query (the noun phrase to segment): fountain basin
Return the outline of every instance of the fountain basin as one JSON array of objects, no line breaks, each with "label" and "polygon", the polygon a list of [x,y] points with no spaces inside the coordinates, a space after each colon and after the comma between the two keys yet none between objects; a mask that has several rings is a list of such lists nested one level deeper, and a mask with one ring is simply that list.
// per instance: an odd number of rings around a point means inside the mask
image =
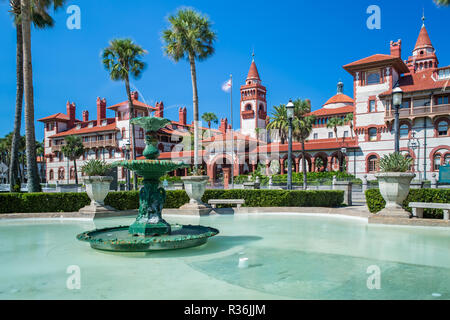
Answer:
[{"label": "fountain basin", "polygon": [[99,229],[82,233],[77,236],[77,240],[89,242],[92,248],[97,250],[121,252],[148,252],[160,250],[166,250],[179,249],[193,247],[202,245],[206,243],[209,237],[216,236],[219,232],[217,229],[203,226],[185,225],[175,224],[171,226],[171,234],[162,236],[135,236],[129,233],[129,226],[123,226]]}]

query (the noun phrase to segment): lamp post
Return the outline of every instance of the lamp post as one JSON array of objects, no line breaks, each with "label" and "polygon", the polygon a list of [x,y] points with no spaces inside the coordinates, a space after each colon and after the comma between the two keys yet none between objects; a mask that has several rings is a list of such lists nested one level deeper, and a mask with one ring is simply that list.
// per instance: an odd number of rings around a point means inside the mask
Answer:
[{"label": "lamp post", "polygon": [[342,172],[347,172],[347,167],[346,169],[347,164],[345,162],[345,167],[344,164],[345,158],[347,151],[348,150],[344,147],[342,147],[341,150],[341,157],[342,157],[340,165],[340,170],[344,171]]},{"label": "lamp post", "polygon": [[[420,144],[419,140],[415,137],[415,133],[414,130],[411,134],[411,139],[408,140],[408,149],[412,149],[415,153],[416,151],[414,150],[420,150]],[[419,181],[421,181],[422,180],[420,171],[419,170],[419,153],[421,152],[418,152],[417,155],[417,171],[419,174]]]},{"label": "lamp post", "polygon": [[399,128],[399,109],[402,103],[402,100],[403,92],[401,88],[397,86],[393,91],[393,103],[395,110],[394,117],[395,115],[394,122],[394,126],[395,140],[394,151],[398,153],[399,151],[399,141],[400,137]]},{"label": "lamp post", "polygon": [[[130,173],[128,169],[126,169],[126,187],[127,191],[130,191],[131,189]],[[130,143],[128,140],[127,143],[125,145],[126,156],[126,160],[129,160],[130,156]]]},{"label": "lamp post", "polygon": [[288,142],[288,169],[287,188],[288,190],[292,190],[292,122],[294,115],[294,103],[293,105],[292,99],[290,99],[288,104],[286,105],[287,115],[289,123]]}]

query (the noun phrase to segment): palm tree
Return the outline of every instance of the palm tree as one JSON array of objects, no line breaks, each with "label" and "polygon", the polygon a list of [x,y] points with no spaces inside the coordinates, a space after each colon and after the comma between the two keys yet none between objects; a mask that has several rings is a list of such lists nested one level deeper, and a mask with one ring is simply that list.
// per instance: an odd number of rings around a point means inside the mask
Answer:
[{"label": "palm tree", "polygon": [[303,189],[306,190],[307,186],[307,180],[306,159],[305,142],[311,134],[313,126],[315,119],[315,115],[308,115],[310,112],[310,105],[304,100],[298,99],[293,102],[294,104],[293,134],[294,139],[301,142],[302,154],[302,161],[303,183]]},{"label": "palm tree", "polygon": [[[14,126],[14,137],[12,141],[11,152],[10,158],[11,156],[9,175],[10,190],[13,190],[14,186],[19,183],[19,171],[18,162],[19,152],[22,110],[23,104],[23,93],[24,89],[23,76],[23,42],[21,16],[21,5],[20,0],[10,0],[10,13],[12,14],[16,28],[16,80],[17,84],[16,93],[16,100]],[[46,12],[52,1],[42,1],[33,1],[31,4],[31,21],[36,28],[42,29],[48,27],[52,27],[54,24],[54,19]],[[56,9],[62,6],[65,1],[54,1],[54,8]]]},{"label": "palm tree", "polygon": [[31,48],[31,24],[37,16],[36,21],[42,22],[41,18],[49,22],[50,15],[46,12],[51,8],[56,9],[62,6],[65,0],[20,0],[20,18],[22,34],[23,52],[23,71],[25,106],[25,127],[26,147],[27,169],[27,183],[29,192],[37,192],[41,190],[37,165],[35,139],[34,114],[34,103],[33,82],[32,71]]},{"label": "palm tree", "polygon": [[198,124],[199,120],[198,105],[197,74],[196,76],[196,60],[202,61],[214,54],[214,49],[213,45],[217,35],[211,29],[211,22],[207,17],[192,9],[180,9],[175,15],[171,15],[168,19],[170,27],[163,31],[164,50],[165,54],[177,62],[185,58],[189,61],[190,66],[193,94],[194,137],[194,165],[197,169],[199,164],[198,153],[198,147],[199,131]]},{"label": "palm tree", "polygon": [[342,118],[334,117],[330,119],[329,120],[327,124],[327,128],[333,128],[334,133],[336,138],[336,141],[338,141],[337,127],[340,126],[341,126],[345,123],[344,122]]},{"label": "palm tree", "polygon": [[351,136],[353,139],[353,132],[354,124],[353,126],[354,114],[352,113],[348,113],[344,119],[344,124],[349,123]]},{"label": "palm tree", "polygon": [[38,157],[40,157],[41,163],[42,161],[40,168],[39,175],[41,179],[41,183],[45,174],[44,167],[42,163],[44,162],[45,148],[45,141],[39,142],[40,141],[36,141],[36,152]]},{"label": "palm tree", "polygon": [[215,113],[211,112],[205,112],[204,114],[203,112],[202,119],[203,121],[207,122],[209,130],[210,128],[211,130],[211,124],[212,122],[216,124],[218,124],[218,119]]},{"label": "palm tree", "polygon": [[[133,102],[131,97],[130,84],[129,82],[130,76],[137,80],[140,76],[147,65],[141,60],[143,55],[147,53],[142,47],[136,44],[130,39],[115,39],[109,42],[109,47],[104,49],[102,57],[104,66],[110,74],[110,78],[114,81],[124,81],[125,85],[129,108],[129,128],[132,152],[131,151],[132,160],[136,160],[135,135],[135,127],[131,120],[135,115]],[[136,190],[137,188],[137,177],[135,172],[134,174],[134,184]]]},{"label": "palm tree", "polygon": [[267,124],[267,129],[273,129],[278,130],[279,135],[282,145],[286,139],[289,124],[288,123],[287,113],[286,106],[282,104],[278,106],[274,106],[274,111],[272,112],[272,116],[270,116],[270,121],[268,125]]},{"label": "palm tree", "polygon": [[[81,137],[77,136],[69,136],[65,137],[65,145],[61,148],[61,152],[67,157],[69,161],[73,161],[74,166],[75,178],[75,183],[78,184],[78,179],[76,161],[79,157],[83,155],[85,149],[84,148]],[[70,171],[68,171],[68,175],[70,175]]]},{"label": "palm tree", "polygon": [[436,3],[440,5],[449,6],[450,4],[450,0],[435,0]]}]

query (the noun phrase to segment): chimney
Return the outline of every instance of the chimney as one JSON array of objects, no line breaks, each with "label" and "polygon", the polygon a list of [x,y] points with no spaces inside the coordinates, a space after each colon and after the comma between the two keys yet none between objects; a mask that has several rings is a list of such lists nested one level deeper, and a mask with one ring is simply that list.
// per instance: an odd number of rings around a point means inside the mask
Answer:
[{"label": "chimney", "polygon": [[74,127],[75,120],[76,108],[75,103],[71,103],[68,101],[66,105],[67,112],[67,116],[69,117],[68,127],[69,129]]},{"label": "chimney", "polygon": [[227,118],[223,119],[221,119],[219,130],[224,134],[226,133],[228,126]]},{"label": "chimney", "polygon": [[138,92],[139,91],[133,91],[132,93],[131,91],[131,96],[132,100],[138,100],[139,97]]},{"label": "chimney", "polygon": [[83,110],[85,111],[82,111],[82,121],[85,122],[89,121],[89,112],[87,110]]},{"label": "chimney", "polygon": [[97,97],[97,126],[100,126],[103,119],[106,119],[106,98],[100,99],[100,97]]},{"label": "chimney", "polygon": [[162,101],[160,102],[156,102],[156,108],[157,110],[155,112],[155,117],[163,118],[164,116],[164,105]]},{"label": "chimney", "polygon": [[401,42],[400,38],[397,42],[391,41],[390,42],[390,54],[393,56],[401,58]]},{"label": "chimney", "polygon": [[180,124],[185,125],[186,125],[186,121],[187,115],[186,107],[182,108],[180,106],[179,111],[179,120]]}]

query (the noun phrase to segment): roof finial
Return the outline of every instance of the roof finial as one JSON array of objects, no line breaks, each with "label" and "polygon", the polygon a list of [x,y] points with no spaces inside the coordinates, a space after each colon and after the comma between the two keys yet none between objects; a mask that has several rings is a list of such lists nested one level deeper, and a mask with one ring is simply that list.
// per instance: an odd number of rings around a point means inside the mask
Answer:
[{"label": "roof finial", "polygon": [[426,20],[424,12],[424,8],[423,7],[423,12],[422,19],[423,23],[422,27],[426,26],[425,25],[425,18]]},{"label": "roof finial", "polygon": [[252,62],[254,62],[255,53],[254,52],[254,47],[252,50]]}]

